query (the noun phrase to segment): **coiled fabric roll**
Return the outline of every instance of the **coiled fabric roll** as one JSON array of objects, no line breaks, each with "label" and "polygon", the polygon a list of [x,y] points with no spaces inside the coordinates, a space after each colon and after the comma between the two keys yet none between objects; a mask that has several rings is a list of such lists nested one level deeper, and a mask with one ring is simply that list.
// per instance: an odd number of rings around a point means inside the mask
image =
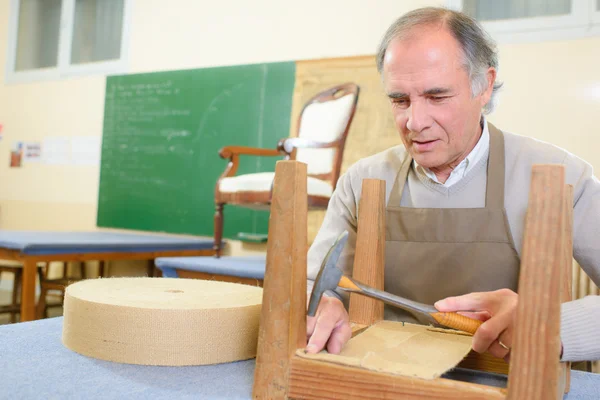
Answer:
[{"label": "coiled fabric roll", "polygon": [[63,344],[68,348],[83,355],[109,361],[132,364],[174,366],[215,364],[252,358],[256,356],[256,352],[262,295],[262,288],[232,283],[187,279],[153,278],[109,278],[80,281],[66,288],[64,305]]}]

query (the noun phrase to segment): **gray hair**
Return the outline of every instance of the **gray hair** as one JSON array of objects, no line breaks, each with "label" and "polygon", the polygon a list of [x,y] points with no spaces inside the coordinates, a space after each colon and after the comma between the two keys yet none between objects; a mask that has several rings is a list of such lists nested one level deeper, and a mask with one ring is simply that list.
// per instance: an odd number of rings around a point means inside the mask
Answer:
[{"label": "gray hair", "polygon": [[[472,95],[476,96],[482,93],[487,87],[487,71],[490,66],[498,70],[498,57],[495,43],[476,20],[463,13],[443,8],[431,7],[425,7],[408,12],[396,20],[387,30],[378,48],[376,59],[378,71],[381,75],[386,51],[391,41],[398,38],[403,39],[410,35],[413,28],[421,26],[440,24],[446,27],[458,42],[462,49],[464,57],[464,66],[470,78]],[[494,82],[492,94],[490,100],[483,108],[483,113],[487,114],[492,112],[496,104],[497,98],[497,93],[502,86],[502,82]]]}]

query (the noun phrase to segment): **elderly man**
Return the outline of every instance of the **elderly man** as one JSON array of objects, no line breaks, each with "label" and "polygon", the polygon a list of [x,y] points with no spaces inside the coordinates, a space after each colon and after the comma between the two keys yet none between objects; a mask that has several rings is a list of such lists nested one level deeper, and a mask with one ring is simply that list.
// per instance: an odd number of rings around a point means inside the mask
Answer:
[{"label": "elderly man", "polygon": [[[324,222],[308,255],[308,279],[314,279],[322,259],[339,233],[346,229],[351,234],[339,264],[349,275],[353,263],[362,179],[368,178],[385,179],[387,189],[385,290],[424,303],[433,304],[441,311],[475,310],[483,323],[473,338],[473,348],[479,352],[488,351],[499,358],[509,356],[516,310],[520,256],[532,164],[557,163],[566,165],[566,181],[574,187],[574,256],[595,283],[600,283],[600,246],[597,242],[600,228],[600,185],[589,164],[560,148],[536,140],[500,131],[482,116],[491,111],[499,85],[496,81],[498,65],[496,47],[476,21],[461,13],[438,8],[424,8],[407,13],[396,21],[385,34],[377,55],[377,64],[403,144],[357,162],[342,176],[332,197]],[[594,339],[600,330],[600,303],[596,296],[563,304],[561,335],[564,361],[600,359],[600,341]],[[340,297],[323,297],[316,316],[308,320],[308,352],[317,352],[324,348],[333,353],[338,353],[351,334],[347,312]],[[386,306],[385,319],[414,320],[411,315]]]}]

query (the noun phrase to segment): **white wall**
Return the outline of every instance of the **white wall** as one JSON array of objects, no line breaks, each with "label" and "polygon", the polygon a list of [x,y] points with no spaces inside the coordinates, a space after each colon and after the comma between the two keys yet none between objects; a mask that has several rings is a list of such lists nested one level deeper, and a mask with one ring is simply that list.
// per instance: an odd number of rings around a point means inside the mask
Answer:
[{"label": "white wall", "polygon": [[[295,1],[245,0],[213,2],[193,0],[137,0],[133,2],[130,44],[130,73],[200,67],[366,54],[373,53],[379,38],[389,23],[398,15],[412,8],[437,2],[413,0],[409,1],[383,0],[368,3],[362,0]],[[4,137],[0,142],[0,229],[49,229],[58,230],[95,229],[99,168],[88,166],[81,167],[37,165],[27,165],[22,168],[8,168],[10,147],[14,141],[40,141],[49,136],[101,136],[105,79],[101,75],[62,80],[12,85],[0,84],[0,124],[4,124]],[[9,0],[0,0],[0,40],[0,77],[5,76]]]},{"label": "white wall", "polygon": [[[397,0],[306,0],[302,1],[240,0],[214,2],[191,0],[135,0],[132,9],[129,65],[131,73],[212,66],[373,54],[381,36],[391,21],[404,12],[416,7],[444,3],[443,1]],[[8,85],[0,82],[0,124],[4,124],[4,137],[0,142],[0,229],[41,229],[66,230],[95,229],[99,168],[90,166],[79,167],[30,165],[18,169],[8,168],[10,145],[15,141],[41,140],[49,136],[101,136],[105,78],[100,75],[62,80]],[[600,37],[579,40],[500,46],[500,78],[506,82],[498,110],[489,118],[500,128],[546,140],[568,149],[600,167],[596,115],[600,109]],[[5,74],[9,0],[0,0],[0,78]]]}]

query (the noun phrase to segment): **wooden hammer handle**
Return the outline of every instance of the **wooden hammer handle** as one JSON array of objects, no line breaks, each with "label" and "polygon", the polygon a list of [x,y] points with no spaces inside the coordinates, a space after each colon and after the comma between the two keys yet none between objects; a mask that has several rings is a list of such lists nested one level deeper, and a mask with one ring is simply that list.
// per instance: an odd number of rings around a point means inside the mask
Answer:
[{"label": "wooden hammer handle", "polygon": [[479,327],[483,322],[475,319],[474,319],[452,312],[439,312],[435,313],[430,314],[440,325],[474,334]]}]

